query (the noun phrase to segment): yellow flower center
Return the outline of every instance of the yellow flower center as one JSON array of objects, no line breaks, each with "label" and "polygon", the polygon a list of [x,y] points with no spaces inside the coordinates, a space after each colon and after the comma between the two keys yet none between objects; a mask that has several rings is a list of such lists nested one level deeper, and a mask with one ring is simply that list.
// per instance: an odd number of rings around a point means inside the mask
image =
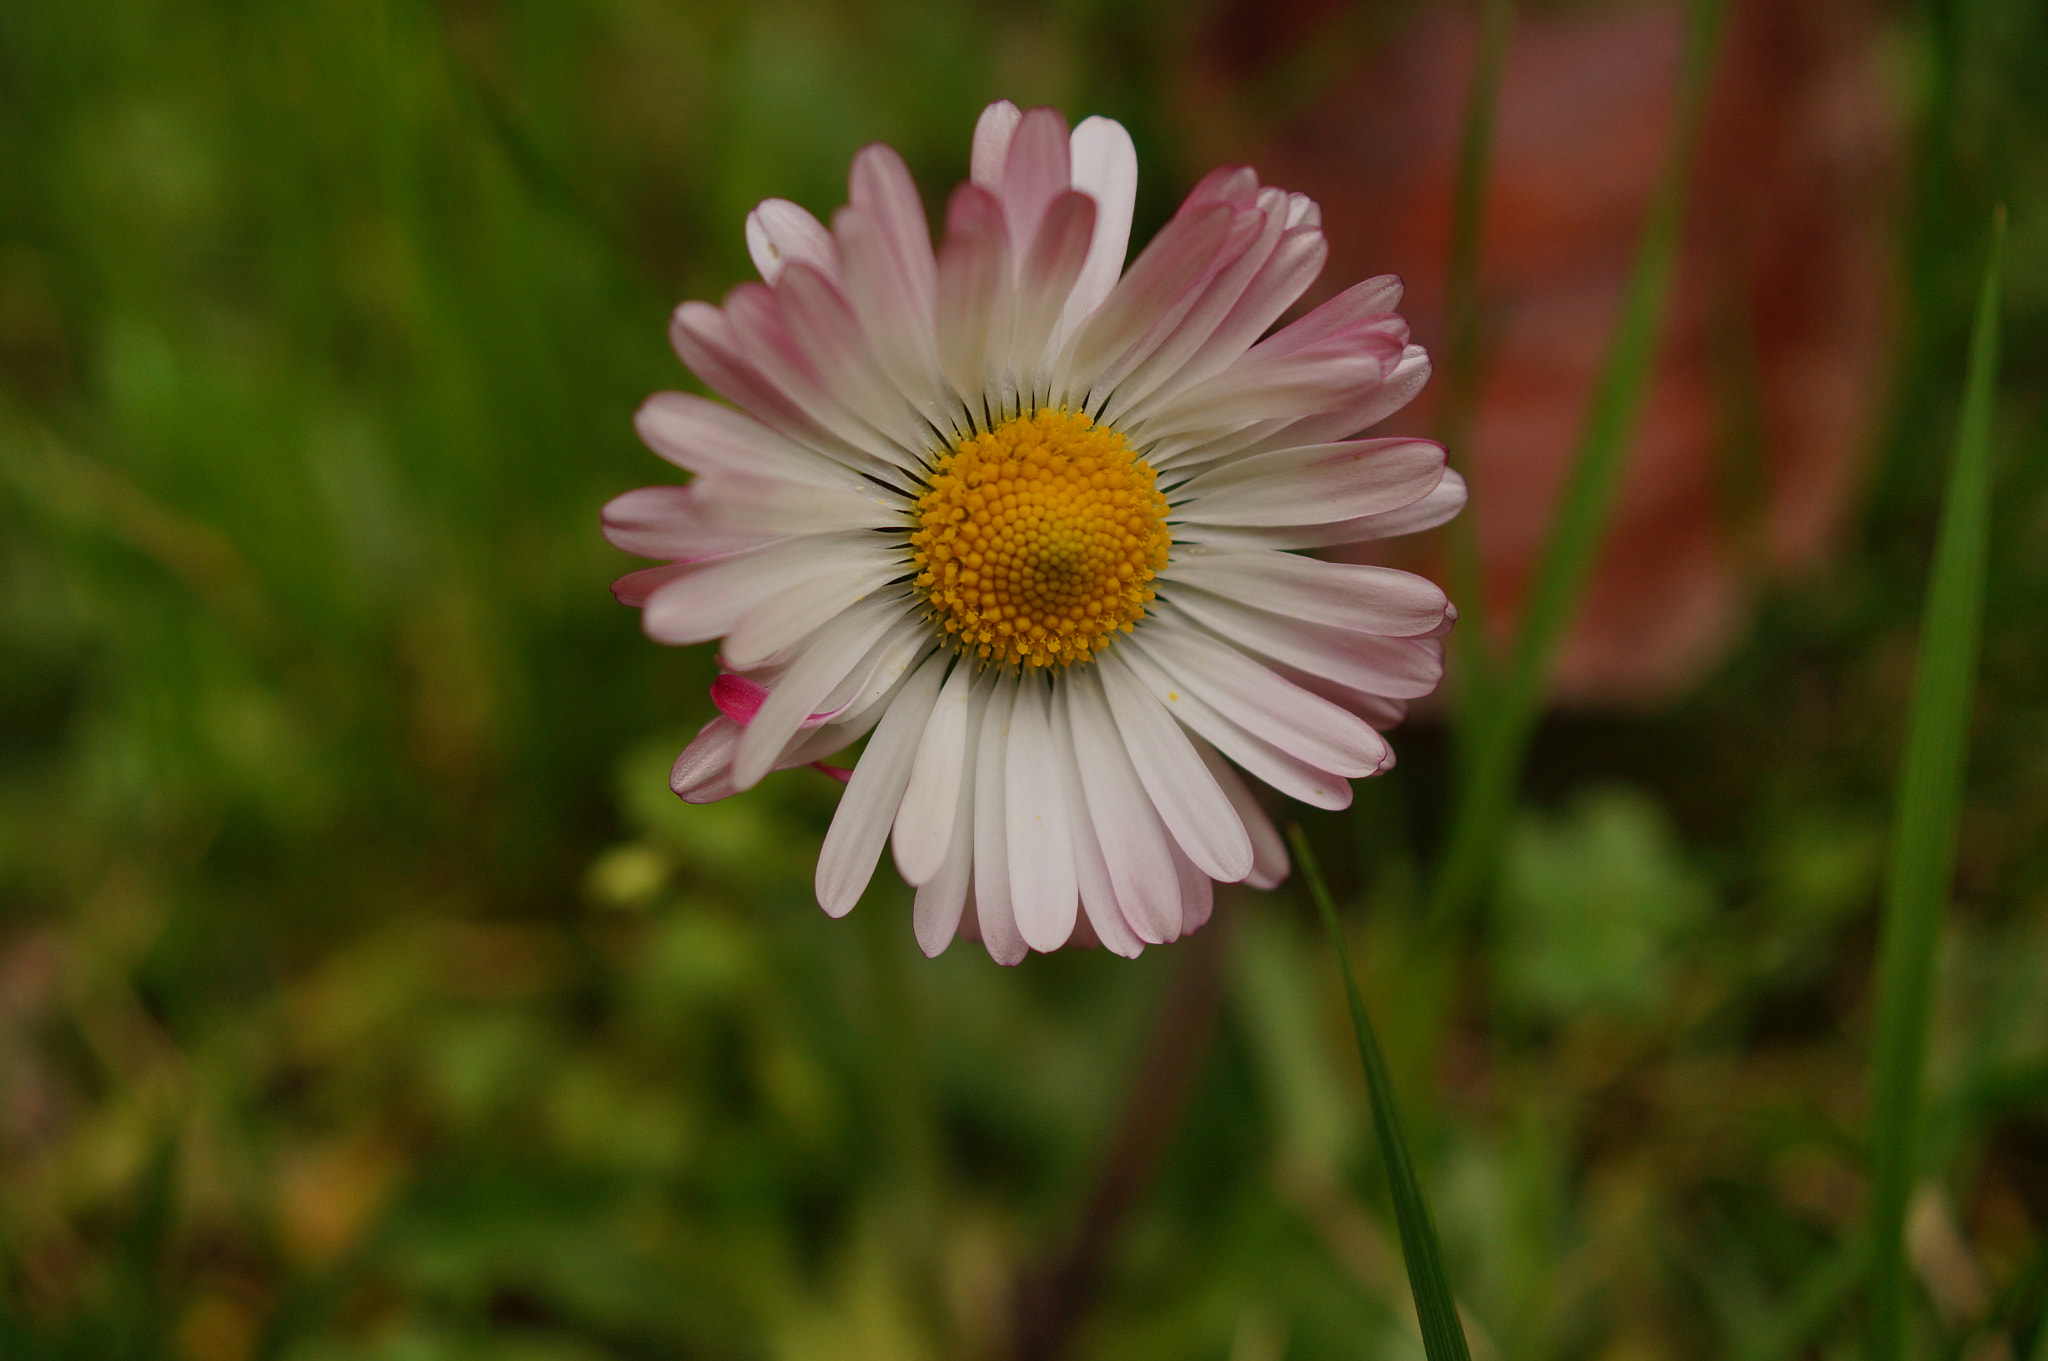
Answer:
[{"label": "yellow flower center", "polygon": [[915,508],[911,548],[916,582],[937,624],[965,650],[996,664],[1054,668],[1088,660],[1120,632],[1130,632],[1155,594],[1150,583],[1168,562],[1167,501],[1156,489],[1153,468],[1127,448],[1122,434],[1097,427],[1085,414],[1046,409],[1010,419],[990,433],[968,437],[940,457]]}]

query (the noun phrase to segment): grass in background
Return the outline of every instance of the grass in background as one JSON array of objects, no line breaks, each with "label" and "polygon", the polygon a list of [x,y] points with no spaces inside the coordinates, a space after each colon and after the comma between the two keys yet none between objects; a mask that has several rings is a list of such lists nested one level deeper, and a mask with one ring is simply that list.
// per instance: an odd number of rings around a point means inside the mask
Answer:
[{"label": "grass in background", "polygon": [[[677,806],[662,775],[706,705],[707,655],[650,647],[603,586],[628,564],[594,534],[604,498],[663,475],[627,420],[646,391],[687,381],[661,343],[668,309],[744,276],[741,214],[771,192],[829,212],[860,141],[893,140],[931,188],[960,176],[973,113],[995,94],[1123,116],[1141,138],[1151,221],[1205,168],[1179,140],[1189,12],[1147,0],[1032,10],[961,3],[388,3],[26,0],[0,14],[0,722],[0,1355],[40,1361],[398,1361],[989,1357],[1001,1353],[1006,1286],[1052,1251],[1079,1212],[1176,956],[1049,958],[1006,972],[962,949],[933,964],[915,955],[902,892],[880,883],[854,923],[823,920],[807,881],[836,788],[795,771],[716,808]],[[2014,198],[2006,371],[1971,800],[1932,1027],[1922,1166],[1950,1168],[1944,1212],[1991,1305],[1934,1301],[1934,1339],[2042,1346],[2048,1022],[2039,885],[2048,881],[2044,505],[2048,196],[2022,172],[2048,149],[2048,29],[2030,7],[1958,4],[1897,40],[1949,109],[1921,157],[1950,167],[1910,244],[1924,362],[1901,367],[1898,475],[1878,487],[1869,534],[1818,580],[1780,592],[1724,671],[1659,715],[1544,720],[1530,734],[1489,931],[1425,941],[1400,805],[1427,829],[1451,766],[1430,724],[1397,734],[1401,769],[1362,790],[1356,820],[1307,814],[1338,899],[1468,1325],[1516,1361],[1599,1355],[1726,1356],[1770,1340],[1862,1223],[1864,982],[1935,479],[1967,317],[1980,201]],[[1415,1353],[1398,1233],[1345,1013],[1312,916],[1276,895],[1236,903],[1217,1038],[1068,1349],[1076,1361],[1293,1361]],[[1853,1332],[1831,1300],[1781,1353]],[[1275,72],[1323,38],[1290,30]]]},{"label": "grass in background", "polygon": [[1996,211],[1975,315],[1962,412],[1927,592],[1906,748],[1897,787],[1890,865],[1879,946],[1870,1133],[1872,1252],[1868,1297],[1871,1361],[1894,1361],[1916,1348],[1911,1345],[1905,1233],[1908,1200],[1921,1168],[1923,1090],[1941,926],[1954,871],[1989,552],[1993,398],[1997,380],[2006,212]]},{"label": "grass in background", "polygon": [[[1693,146],[1703,117],[1724,9],[1723,0],[1691,0],[1674,125],[1606,360],[1594,391],[1586,429],[1552,517],[1505,672],[1479,688],[1480,705],[1459,711],[1461,769],[1448,836],[1433,886],[1433,914],[1454,921],[1474,907],[1489,885],[1512,812],[1532,734],[1545,709],[1551,658],[1572,620],[1601,546],[1627,464],[1635,419],[1650,385],[1679,243]],[[1467,654],[1482,650],[1483,640],[1464,647]]]}]

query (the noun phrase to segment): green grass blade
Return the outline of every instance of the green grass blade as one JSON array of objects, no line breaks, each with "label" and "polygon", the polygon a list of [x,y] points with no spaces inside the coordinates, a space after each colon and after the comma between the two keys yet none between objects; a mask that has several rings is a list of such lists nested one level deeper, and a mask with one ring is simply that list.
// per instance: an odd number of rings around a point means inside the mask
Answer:
[{"label": "green grass blade", "polygon": [[1988,556],[1991,416],[1998,355],[1998,317],[2005,230],[2003,209],[1996,214],[1973,329],[1963,407],[1928,588],[1904,759],[1897,787],[1889,875],[1879,943],[1870,1143],[1873,1255],[1868,1294],[1871,1361],[1899,1361],[1908,1325],[1903,1223],[1916,1165],[1924,1067],[1942,912],[1952,878]]},{"label": "green grass blade", "polygon": [[[1437,434],[1461,473],[1481,383],[1480,307],[1478,279],[1499,89],[1515,12],[1515,0],[1482,0],[1479,37],[1460,141],[1447,281],[1447,344],[1440,368],[1444,388]],[[1494,665],[1487,646],[1489,611],[1473,513],[1469,510],[1452,521],[1447,531],[1450,585],[1464,625],[1451,634],[1453,698],[1461,747],[1470,748],[1471,717],[1488,706]]]},{"label": "green grass blade", "polygon": [[1594,560],[1604,540],[1626,464],[1631,435],[1650,383],[1683,222],[1685,190],[1720,30],[1723,0],[1693,0],[1690,10],[1676,124],[1653,198],[1607,360],[1594,394],[1587,424],[1545,545],[1506,673],[1492,690],[1490,712],[1476,715],[1469,759],[1444,858],[1432,893],[1432,915],[1439,919],[1460,915],[1483,893],[1498,855],[1530,738],[1541,712],[1552,655],[1576,611]]},{"label": "green grass blade", "polygon": [[1360,993],[1332,898],[1299,824],[1289,827],[1290,845],[1332,942],[1345,987],[1354,1033],[1370,1096],[1376,1134],[1389,1175],[1398,1230],[1425,1351],[1429,1361],[1469,1361],[1469,1351],[1442,1261],[1434,1224],[1414,1168],[1391,1079]]}]

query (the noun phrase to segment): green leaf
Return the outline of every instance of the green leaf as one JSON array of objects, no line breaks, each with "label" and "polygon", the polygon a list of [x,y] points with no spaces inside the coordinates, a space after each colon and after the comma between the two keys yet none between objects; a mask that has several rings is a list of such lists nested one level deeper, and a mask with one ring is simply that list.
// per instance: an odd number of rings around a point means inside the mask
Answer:
[{"label": "green leaf", "polygon": [[1654,362],[1680,238],[1689,166],[1703,112],[1723,9],[1723,0],[1692,0],[1677,119],[1625,295],[1613,342],[1593,398],[1588,423],[1549,531],[1510,661],[1498,684],[1485,686],[1489,704],[1461,716],[1464,781],[1432,899],[1432,915],[1440,920],[1460,914],[1481,897],[1497,863],[1529,741],[1542,709],[1551,659],[1574,615],[1607,530],[1624,472],[1634,425],[1654,374]]},{"label": "green leaf", "polygon": [[1434,1224],[1415,1170],[1388,1070],[1361,996],[1332,898],[1299,824],[1289,827],[1290,845],[1330,937],[1344,983],[1356,1041],[1371,1100],[1374,1125],[1390,1181],[1398,1231],[1428,1361],[1469,1361],[1469,1350],[1444,1268]]},{"label": "green leaf", "polygon": [[1903,1225],[1916,1166],[1924,1068],[1942,913],[1952,879],[1987,567],[1990,483],[1990,428],[1998,353],[1998,319],[2005,232],[2004,210],[1996,213],[1974,322],[1962,415],[1944,503],[1926,604],[1904,759],[1896,791],[1892,849],[1879,946],[1870,1143],[1872,1261],[1868,1292],[1871,1361],[1896,1361],[1905,1351],[1907,1320]]}]

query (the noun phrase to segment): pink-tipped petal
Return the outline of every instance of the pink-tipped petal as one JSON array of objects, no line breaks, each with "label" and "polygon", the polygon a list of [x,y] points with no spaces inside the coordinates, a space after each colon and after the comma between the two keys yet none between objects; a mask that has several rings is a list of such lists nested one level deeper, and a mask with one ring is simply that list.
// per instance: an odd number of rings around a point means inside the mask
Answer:
[{"label": "pink-tipped petal", "polygon": [[742,731],[741,725],[721,715],[711,720],[679,755],[672,767],[670,782],[672,791],[686,803],[713,803],[738,791],[730,781],[730,768]]},{"label": "pink-tipped petal", "polygon": [[1071,181],[1067,125],[1057,110],[1043,107],[1026,111],[1009,142],[1000,194],[1011,239],[1021,254],[1028,255],[1046,211],[1055,197],[1069,190]]},{"label": "pink-tipped petal", "polygon": [[990,387],[1006,372],[1010,363],[1009,336],[1013,328],[1014,290],[1007,232],[1000,203],[991,192],[973,183],[959,187],[948,206],[947,237],[938,257],[936,323],[940,360],[947,381],[970,412],[980,413],[987,402]]},{"label": "pink-tipped petal", "polygon": [[1447,459],[1443,447],[1430,440],[1383,438],[1297,448],[1232,460],[1202,473],[1171,492],[1177,521],[1252,526],[1317,524],[1363,517],[1400,509],[1424,499],[1442,480]]},{"label": "pink-tipped petal", "polygon": [[1015,104],[1007,100],[999,100],[987,106],[979,117],[972,140],[971,163],[971,182],[993,193],[1001,192],[1010,144],[1023,115]]},{"label": "pink-tipped petal", "polygon": [[1193,544],[1188,551],[1176,553],[1163,576],[1166,581],[1179,581],[1259,608],[1278,609],[1295,618],[1391,637],[1419,637],[1441,628],[1450,607],[1442,589],[1427,579],[1391,568],[1327,562],[1269,550],[1212,549]]},{"label": "pink-tipped petal", "polygon": [[787,200],[771,198],[760,203],[746,218],[745,235],[750,254],[764,282],[774,286],[786,265],[802,261],[836,278],[840,268],[838,249],[828,230],[810,212]]}]

